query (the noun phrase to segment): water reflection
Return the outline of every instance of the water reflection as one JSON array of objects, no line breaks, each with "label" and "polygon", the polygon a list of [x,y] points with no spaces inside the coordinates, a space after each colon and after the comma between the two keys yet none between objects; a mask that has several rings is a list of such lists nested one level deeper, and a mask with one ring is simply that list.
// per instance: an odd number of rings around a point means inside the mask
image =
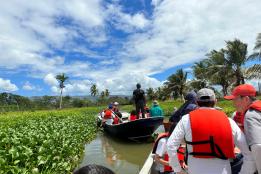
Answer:
[{"label": "water reflection", "polygon": [[118,174],[134,174],[139,173],[139,171],[142,167],[152,147],[152,143],[144,142],[140,142],[122,141],[114,138],[102,133],[97,135],[95,140],[85,146],[85,155],[80,167],[89,164],[93,164],[93,163],[102,165],[108,167],[114,171]]}]

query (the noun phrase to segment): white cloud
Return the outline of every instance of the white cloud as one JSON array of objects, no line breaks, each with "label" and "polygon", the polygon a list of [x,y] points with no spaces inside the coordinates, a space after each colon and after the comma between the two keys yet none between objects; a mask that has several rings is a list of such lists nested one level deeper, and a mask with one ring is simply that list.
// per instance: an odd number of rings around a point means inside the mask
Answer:
[{"label": "white cloud", "polygon": [[[147,17],[146,13],[142,11],[131,13],[127,13],[117,0],[111,4],[94,0],[60,0],[56,1],[48,0],[43,2],[10,0],[0,5],[0,68],[12,71],[22,70],[31,76],[44,79],[44,82],[50,86],[53,92],[59,93],[58,83],[54,75],[63,72],[70,77],[70,84],[66,84],[65,93],[88,94],[90,84],[84,81],[75,81],[74,78],[88,79],[97,84],[100,90],[107,88],[114,94],[131,94],[137,82],[142,84],[143,89],[150,87],[158,87],[163,83],[151,76],[151,75],[163,72],[167,69],[180,65],[194,62],[204,58],[206,53],[213,49],[219,49],[225,46],[225,40],[231,40],[238,38],[249,45],[248,53],[251,53],[258,32],[260,32],[261,24],[260,0],[235,0],[225,1],[217,0],[201,1],[193,0],[189,1],[175,0],[152,0],[153,12],[152,17]],[[128,38],[119,38],[115,35],[110,35],[111,28],[124,31]],[[82,53],[85,57],[70,58],[70,53]],[[66,52],[64,57],[57,56],[57,50]],[[106,50],[102,50],[103,46],[110,47],[108,51],[115,50],[107,55]],[[84,40],[83,44],[77,40]]]},{"label": "white cloud", "polygon": [[57,86],[58,84],[58,83],[57,79],[56,79],[54,74],[50,73],[48,74],[44,77],[44,82],[49,85],[52,86]]},{"label": "white cloud", "polygon": [[132,32],[138,30],[143,30],[147,28],[149,26],[150,22],[144,15],[143,13],[139,13],[133,14],[133,15],[122,12],[122,10],[121,6],[117,5],[113,4],[115,5],[109,5],[108,8],[107,12],[109,15],[110,22],[113,23],[116,28],[122,30],[126,32]]},{"label": "white cloud", "polygon": [[36,88],[31,84],[29,84],[31,83],[27,81],[23,86],[22,88],[25,90],[30,90],[28,91],[33,90]]},{"label": "white cloud", "polygon": [[30,91],[42,91],[42,88],[38,86],[36,86],[32,84],[28,81],[26,81],[23,86],[22,88],[25,90]]},{"label": "white cloud", "polygon": [[18,89],[18,88],[14,83],[13,85],[9,79],[6,79],[0,78],[0,90],[6,92],[11,92],[19,90]]}]

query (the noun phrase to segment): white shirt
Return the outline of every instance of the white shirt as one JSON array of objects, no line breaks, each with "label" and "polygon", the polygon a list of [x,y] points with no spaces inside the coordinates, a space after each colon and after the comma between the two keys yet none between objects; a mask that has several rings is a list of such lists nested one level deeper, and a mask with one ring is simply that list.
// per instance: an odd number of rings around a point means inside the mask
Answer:
[{"label": "white shirt", "polygon": [[[158,143],[156,151],[156,154],[163,158],[165,153],[167,153],[167,149],[166,146],[167,142],[167,138],[161,138]],[[164,172],[164,165],[157,163],[157,170],[161,172]]]},{"label": "white shirt", "polygon": [[[167,151],[169,155],[169,162],[171,166],[175,172],[180,172],[181,170],[177,155],[177,150],[182,142],[184,141],[184,136],[187,141],[192,141],[192,135],[190,123],[189,114],[185,115],[182,118],[169,138],[167,144]],[[200,158],[195,158],[189,154],[188,159],[188,170],[189,174],[231,174],[231,168],[229,160],[224,160],[216,158],[206,158],[208,159]],[[247,145],[245,137],[238,126],[232,119],[228,118],[232,129],[232,136],[233,134],[235,144],[239,147],[242,152],[244,156],[244,162],[240,174],[254,174],[253,160]],[[188,148],[188,152],[192,152],[192,146],[187,144]],[[202,107],[198,109],[210,109],[206,108]]]}]

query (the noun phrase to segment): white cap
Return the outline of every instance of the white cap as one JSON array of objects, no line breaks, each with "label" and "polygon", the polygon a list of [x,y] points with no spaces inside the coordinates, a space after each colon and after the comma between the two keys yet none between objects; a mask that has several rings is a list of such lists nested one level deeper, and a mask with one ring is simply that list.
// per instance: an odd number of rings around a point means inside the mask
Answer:
[{"label": "white cap", "polygon": [[200,89],[197,93],[197,101],[207,102],[208,101],[215,101],[216,99],[214,91],[212,89],[204,88],[202,89]]}]

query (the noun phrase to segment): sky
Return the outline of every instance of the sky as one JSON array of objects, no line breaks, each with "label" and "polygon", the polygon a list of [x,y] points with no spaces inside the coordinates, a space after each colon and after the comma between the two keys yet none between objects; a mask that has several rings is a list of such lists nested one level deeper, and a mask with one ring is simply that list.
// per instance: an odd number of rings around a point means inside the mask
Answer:
[{"label": "sky", "polygon": [[[58,82],[55,78],[56,74],[65,73],[69,78],[64,91],[66,95],[90,95],[90,87],[95,83],[100,91],[107,89],[114,95],[130,95],[138,82],[145,89],[151,87],[155,88],[161,86],[168,77],[181,67],[190,73],[192,64],[203,59],[208,52],[214,49],[218,50],[225,47],[225,41],[237,38],[248,45],[248,53],[252,54],[257,35],[261,31],[261,0],[231,0],[227,1],[215,0],[115,0],[47,0],[43,1],[27,0],[10,0],[1,2],[0,9],[0,92],[10,92],[21,95],[28,96],[55,95],[59,94]],[[257,79],[249,82],[256,85]],[[191,72],[188,78],[193,79]]]}]

